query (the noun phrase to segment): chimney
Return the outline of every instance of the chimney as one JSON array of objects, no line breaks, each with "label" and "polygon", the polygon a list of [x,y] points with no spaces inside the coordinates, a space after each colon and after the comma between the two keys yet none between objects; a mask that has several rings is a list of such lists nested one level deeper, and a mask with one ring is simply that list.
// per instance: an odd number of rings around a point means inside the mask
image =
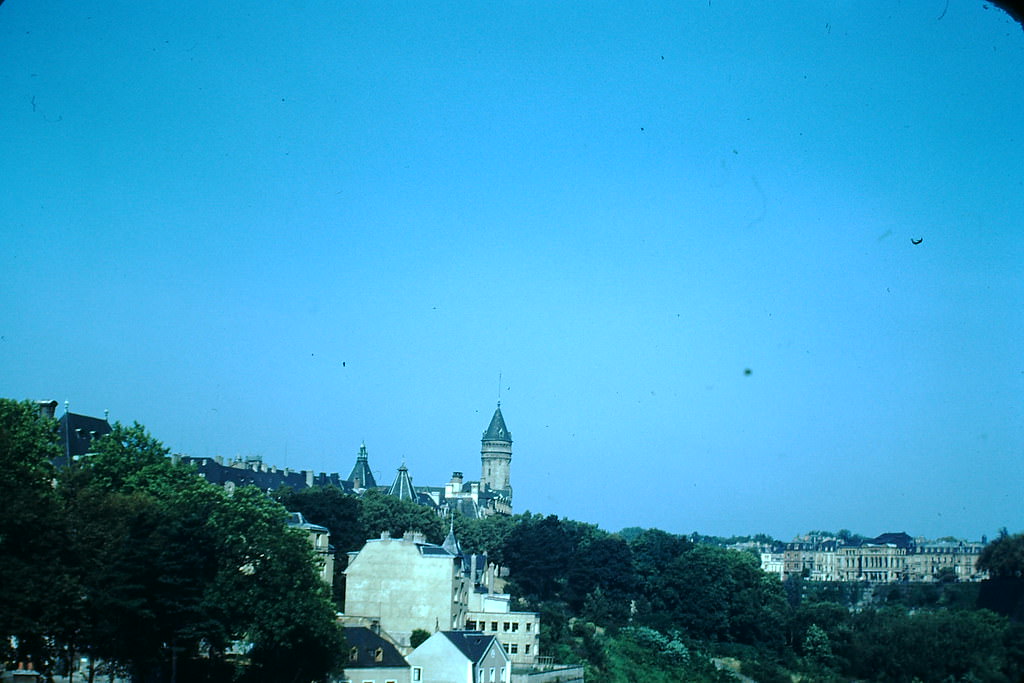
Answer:
[{"label": "chimney", "polygon": [[37,403],[41,417],[53,419],[55,416],[55,412],[59,402],[55,400],[39,400]]}]

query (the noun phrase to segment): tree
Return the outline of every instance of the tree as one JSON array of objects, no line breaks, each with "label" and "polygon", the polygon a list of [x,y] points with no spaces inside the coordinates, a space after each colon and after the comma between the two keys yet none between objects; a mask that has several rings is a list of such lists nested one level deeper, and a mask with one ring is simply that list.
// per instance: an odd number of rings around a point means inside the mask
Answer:
[{"label": "tree", "polygon": [[508,536],[503,553],[513,584],[515,594],[538,601],[555,599],[564,600],[562,592],[566,582],[566,574],[573,559],[575,548],[574,540],[567,526],[553,514],[547,517],[537,515],[528,518],[524,516]]},{"label": "tree", "polygon": [[341,649],[341,634],[334,621],[334,609],[316,570],[314,553],[304,533],[287,528],[287,510],[255,488],[243,486],[230,493],[199,478],[192,469],[172,464],[163,445],[137,424],[127,428],[117,423],[109,434],[94,442],[95,453],[63,476],[60,491],[73,518],[69,543],[79,560],[74,582],[80,592],[76,637],[86,651],[124,666],[135,680],[166,677],[169,669],[179,671],[190,680],[221,680],[231,677],[225,654],[243,641],[248,664],[243,678],[252,681],[317,681],[336,667]]},{"label": "tree", "polygon": [[334,609],[325,586],[314,569],[315,555],[303,532],[286,528],[286,510],[251,486],[237,489],[226,505],[220,506],[212,523],[221,531],[220,571],[210,595],[238,619],[239,633],[250,645],[249,655],[253,666],[244,679],[251,681],[313,681],[338,668],[343,645],[341,633],[334,620]]},{"label": "tree", "polygon": [[988,572],[991,578],[1019,578],[1024,577],[1024,533],[1010,535],[1004,527],[1000,532],[999,537],[984,547],[976,563],[977,569]]},{"label": "tree", "polygon": [[368,491],[361,499],[362,504],[359,522],[364,534],[364,540],[379,537],[383,531],[387,531],[393,536],[400,536],[409,531],[422,532],[425,536],[427,541],[433,543],[443,543],[447,529],[442,520],[428,507],[404,500],[375,491]]},{"label": "tree", "polygon": [[509,535],[523,517],[522,515],[515,516],[497,515],[476,519],[457,514],[454,517],[455,533],[464,551],[477,554],[486,554],[489,561],[503,566],[505,562],[504,557],[504,548]]},{"label": "tree", "polygon": [[[65,587],[60,559],[63,519],[53,485],[54,471],[51,461],[59,454],[56,421],[40,416],[38,407],[31,403],[0,398],[0,542],[0,655],[22,660],[32,659],[39,667],[51,654],[44,638],[53,632],[59,620]],[[5,651],[13,636],[18,644],[15,652]]]},{"label": "tree", "polygon": [[333,486],[326,487],[313,487],[296,491],[288,488],[282,488],[275,492],[274,497],[289,511],[302,513],[309,522],[327,527],[329,531],[331,544],[335,548],[333,587],[332,598],[337,606],[343,606],[345,593],[345,569],[347,568],[348,552],[358,551],[368,538],[360,520],[362,512],[362,503],[356,496],[344,493],[340,488]]}]

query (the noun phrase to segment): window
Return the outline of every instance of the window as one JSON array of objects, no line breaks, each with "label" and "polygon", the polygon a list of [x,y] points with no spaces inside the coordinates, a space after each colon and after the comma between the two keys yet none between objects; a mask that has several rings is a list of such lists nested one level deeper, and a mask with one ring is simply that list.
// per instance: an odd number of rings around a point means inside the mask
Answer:
[{"label": "window", "polygon": [[513,632],[517,632],[519,627],[519,623],[514,621],[511,625],[511,631]]},{"label": "window", "polygon": [[507,632],[510,630],[510,623],[508,622],[504,622],[503,625],[503,629],[506,633]]},{"label": "window", "polygon": [[518,652],[518,644],[512,643],[509,648],[509,652],[512,654],[517,654]]},{"label": "window", "polygon": [[477,624],[475,620],[467,620],[466,625],[466,629],[469,630],[476,630],[477,626]]},{"label": "window", "polygon": [[382,662],[383,658],[383,649],[379,647],[374,651],[374,662]]},{"label": "window", "polygon": [[349,652],[349,660],[353,662],[358,659],[358,648],[352,647]]},{"label": "window", "polygon": [[524,653],[528,655],[529,654],[530,654],[531,645],[529,644],[525,644],[524,647]]},{"label": "window", "polygon": [[492,623],[491,621],[491,630],[495,632],[497,632],[498,628],[498,623],[497,621],[493,621]]},{"label": "window", "polygon": [[496,676],[496,671],[494,667],[489,668],[489,681],[493,683],[496,679],[495,674]]},{"label": "window", "polygon": [[422,667],[412,667],[412,681],[421,681],[422,677]]}]

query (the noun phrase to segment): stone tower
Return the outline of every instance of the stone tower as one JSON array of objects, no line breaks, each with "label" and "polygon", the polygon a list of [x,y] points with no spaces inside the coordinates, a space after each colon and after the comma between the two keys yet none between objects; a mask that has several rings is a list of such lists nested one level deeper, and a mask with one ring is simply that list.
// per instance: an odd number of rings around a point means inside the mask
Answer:
[{"label": "stone tower", "polygon": [[512,490],[510,482],[510,464],[512,456],[512,440],[511,435],[506,426],[500,408],[500,401],[487,429],[483,434],[482,441],[481,455],[482,463],[481,488],[507,492],[507,497],[511,500]]}]

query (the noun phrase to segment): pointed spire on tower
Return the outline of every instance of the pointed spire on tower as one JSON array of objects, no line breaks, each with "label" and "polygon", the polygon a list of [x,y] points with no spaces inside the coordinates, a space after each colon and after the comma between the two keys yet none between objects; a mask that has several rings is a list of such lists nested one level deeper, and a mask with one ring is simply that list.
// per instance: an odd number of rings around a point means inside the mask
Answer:
[{"label": "pointed spire on tower", "polygon": [[368,455],[364,441],[360,447],[356,463],[348,479],[356,489],[366,489],[375,488],[377,485],[368,462]]},{"label": "pointed spire on tower", "polygon": [[388,495],[397,497],[401,500],[409,500],[417,503],[418,494],[412,484],[412,479],[404,462],[404,457],[403,462],[398,471],[398,475],[388,491]]},{"label": "pointed spire on tower", "polygon": [[506,426],[500,408],[500,400],[488,428],[483,434],[482,441],[505,441],[511,443],[512,441],[511,435]]},{"label": "pointed spire on tower", "polygon": [[450,523],[450,529],[446,538],[443,543],[442,547],[453,555],[460,556],[462,553],[460,545],[454,533],[454,515],[452,515]]}]

